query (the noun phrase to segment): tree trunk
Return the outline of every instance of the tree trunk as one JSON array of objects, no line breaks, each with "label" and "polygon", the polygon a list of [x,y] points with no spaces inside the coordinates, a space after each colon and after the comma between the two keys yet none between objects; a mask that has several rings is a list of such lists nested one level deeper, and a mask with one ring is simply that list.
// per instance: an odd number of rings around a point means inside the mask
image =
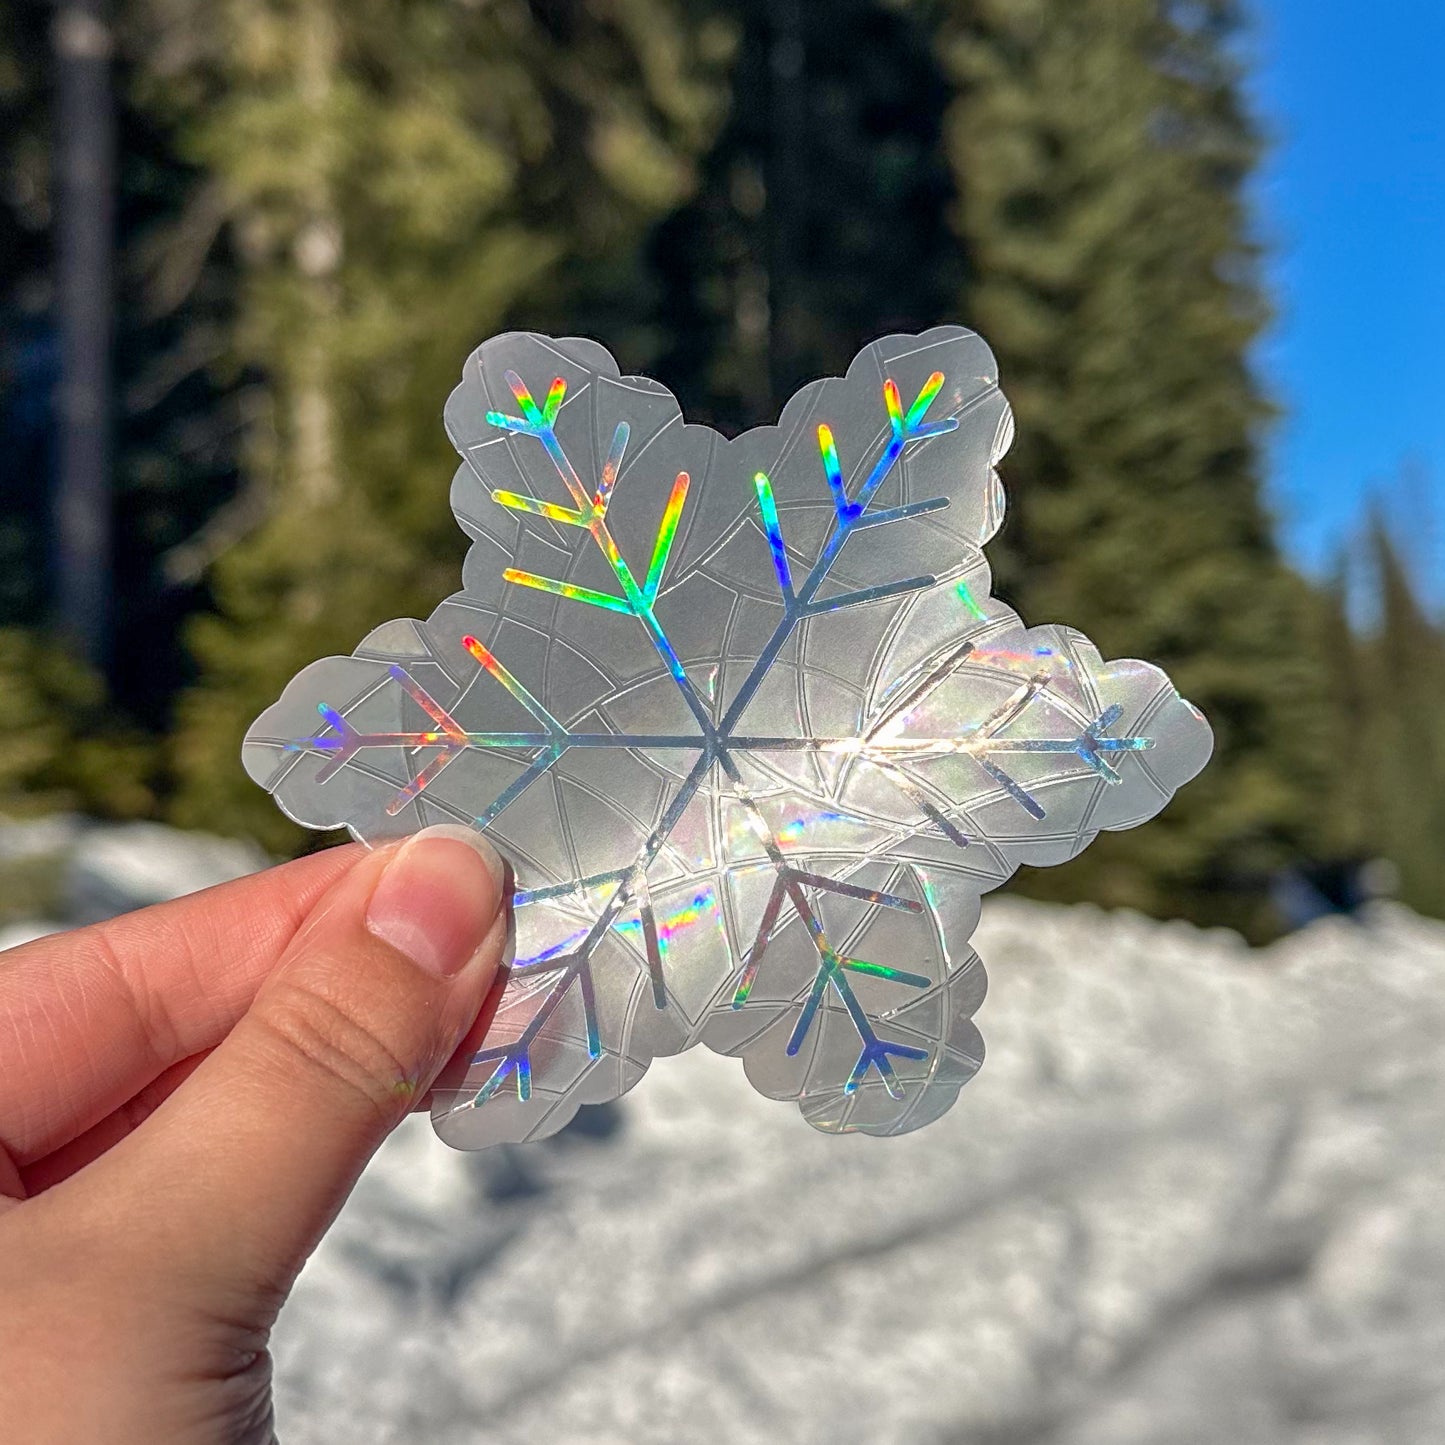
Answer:
[{"label": "tree trunk", "polygon": [[61,333],[61,375],[58,399],[59,465],[54,510],[57,620],[63,636],[88,660],[103,669],[109,658],[111,622],[111,348],[113,321],[112,266],[115,186],[115,123],[110,71],[112,40],[104,0],[59,0],[53,32],[57,84],[56,123],[57,199],[57,309]]},{"label": "tree trunk", "polygon": [[807,128],[807,58],[800,0],[781,0],[769,7],[772,23],[772,42],[769,56],[771,133],[767,174],[769,353],[772,411],[775,415],[801,381],[801,331],[796,277],[800,261],[800,220],[805,210],[806,164],[803,152]]},{"label": "tree trunk", "polygon": [[315,120],[310,152],[300,161],[306,217],[295,243],[294,260],[305,281],[309,327],[298,354],[292,420],[294,440],[294,475],[298,499],[307,510],[319,511],[334,505],[339,489],[336,428],[329,349],[338,301],[337,278],[341,262],[342,234],[332,194],[333,145],[329,134],[334,118],[329,114],[340,42],[330,0],[310,0],[303,12],[298,58],[298,91]]}]

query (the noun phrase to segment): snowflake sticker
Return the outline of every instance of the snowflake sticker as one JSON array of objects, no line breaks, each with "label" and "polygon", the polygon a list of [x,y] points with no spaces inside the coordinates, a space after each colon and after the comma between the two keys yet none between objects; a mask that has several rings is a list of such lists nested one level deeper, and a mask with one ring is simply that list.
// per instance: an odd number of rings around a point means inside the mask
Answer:
[{"label": "snowflake sticker", "polygon": [[982,1062],[983,1043],[971,1020],[985,993],[983,966],[969,945],[983,896],[1023,865],[1064,863],[1099,833],[1143,823],[1206,763],[1213,742],[1207,722],[1152,665],[1103,659],[1081,634],[1060,626],[1030,628],[994,597],[982,547],[1002,522],[1003,493],[994,469],[1013,432],[991,352],[973,332],[950,326],[870,344],[842,377],[811,383],[788,402],[780,423],[732,439],[684,422],[673,395],[648,378],[622,377],[608,351],[592,341],[509,333],[474,353],[445,413],[461,461],[450,501],[471,543],[462,588],[423,622],[399,619],[374,630],[350,657],[323,659],[302,671],[248,733],[244,765],[295,821],[377,842],[444,821],[486,830],[515,872],[515,953],[498,1006],[465,1071],[434,1091],[437,1132],[458,1148],[537,1138],[559,1129],[582,1103],[609,1100],[632,1088],[654,1058],[701,1044],[741,1058],[750,1082],[826,1131],[901,1134],[941,1115]]}]

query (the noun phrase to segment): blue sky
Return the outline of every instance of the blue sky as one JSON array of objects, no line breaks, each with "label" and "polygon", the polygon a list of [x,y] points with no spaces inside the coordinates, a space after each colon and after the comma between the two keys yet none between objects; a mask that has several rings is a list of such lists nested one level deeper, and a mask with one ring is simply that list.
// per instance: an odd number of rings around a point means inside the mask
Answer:
[{"label": "blue sky", "polygon": [[[1274,144],[1256,192],[1279,319],[1258,353],[1263,375],[1285,411],[1271,450],[1272,501],[1289,551],[1313,571],[1324,567],[1355,518],[1370,484],[1388,483],[1410,458],[1427,478],[1436,535],[1409,527],[1416,563],[1438,604],[1445,604],[1445,310],[1445,0],[1375,0],[1347,7],[1341,0],[1256,0],[1254,106]],[[1406,524],[1406,489],[1392,486],[1391,509]]]}]

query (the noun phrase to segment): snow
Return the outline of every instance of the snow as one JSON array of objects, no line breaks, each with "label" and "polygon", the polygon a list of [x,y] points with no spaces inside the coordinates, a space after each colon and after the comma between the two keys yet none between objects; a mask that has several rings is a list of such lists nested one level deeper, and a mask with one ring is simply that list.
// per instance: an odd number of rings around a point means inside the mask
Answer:
[{"label": "snow", "polygon": [[18,923],[0,925],[0,953],[4,951],[52,934],[61,931],[63,925],[47,920],[28,920]]},{"label": "snow", "polygon": [[903,1140],[831,1139],[810,1132],[793,1108],[752,1094],[735,1063],[699,1051],[658,1063],[620,1106],[616,1133],[469,1156],[448,1152],[416,1118],[388,1143],[302,1278],[275,1334],[281,1436],[289,1442],[496,1441],[1050,1441],[1052,1445],[1177,1445],[1209,1441],[1337,1445],[1445,1439],[1443,1083],[1434,1057],[1445,1008],[1445,927],[1381,905],[1362,924],[1327,919],[1265,951],[1249,951],[1231,933],[1004,899],[990,902],[976,943],[991,968],[992,992],[979,1017],[990,1056],[950,1116]]},{"label": "snow", "polygon": [[[103,824],[65,813],[33,819],[12,819],[0,814],[0,951],[65,927],[102,920],[128,910],[171,899],[257,871],[271,860],[252,844],[201,832],[182,831],[152,822]],[[61,915],[58,922],[13,917],[15,894],[32,901],[38,886],[46,907]]]},{"label": "snow", "polygon": [[[1266,950],[1249,951],[1235,935],[1082,907],[1058,908],[1003,897],[989,900],[975,942],[990,968],[991,993],[979,1015],[989,1057],[951,1114],[904,1139],[827,1138],[747,1087],[737,1063],[699,1051],[659,1062],[614,1111],[591,1111],[549,1143],[463,1156],[447,1149],[414,1117],[385,1146],[302,1277],[274,1335],[280,1436],[290,1445],[556,1441],[622,1442],[882,1441],[1028,1445],[1437,1445],[1445,1436],[1445,1082],[1437,1053],[1445,1022],[1445,926],[1378,904],[1358,922],[1326,918]],[[54,857],[66,883],[58,922],[11,921],[0,947],[113,906],[137,906],[260,865],[260,855],[218,838],[64,822],[0,825],[0,862]]]},{"label": "snow", "polygon": [[120,911],[167,900],[242,876],[265,866],[268,858],[250,844],[202,833],[178,831],[159,824],[141,822],[88,830],[70,854],[65,881],[67,907],[76,923],[104,919]]}]

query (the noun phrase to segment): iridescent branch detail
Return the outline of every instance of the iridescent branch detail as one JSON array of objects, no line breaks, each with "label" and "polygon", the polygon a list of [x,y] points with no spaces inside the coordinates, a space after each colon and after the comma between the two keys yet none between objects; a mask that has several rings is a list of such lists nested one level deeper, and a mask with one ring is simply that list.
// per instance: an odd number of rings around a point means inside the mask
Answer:
[{"label": "iridescent branch detail", "polygon": [[[368,749],[402,748],[427,758],[386,806],[393,817],[421,796],[451,764],[470,750],[515,750],[527,765],[474,821],[484,828],[572,749],[686,750],[698,756],[631,866],[569,886],[604,890],[606,898],[590,928],[513,967],[515,977],[546,979],[544,996],[518,1039],[480,1052],[473,1063],[494,1066],[469,1103],[482,1104],[511,1077],[520,1100],[530,1097],[532,1044],[575,984],[581,1002],[590,1059],[601,1053],[591,955],[610,930],[634,929],[641,936],[655,1008],[668,1006],[663,952],[669,929],[654,916],[646,873],[714,767],[726,777],[774,875],[773,887],[734,985],[733,1008],[746,1006],[775,935],[792,918],[805,928],[819,960],[785,1049],[793,1057],[801,1050],[831,989],[857,1032],[861,1052],[844,1088],[851,1095],[872,1069],[895,1099],[903,1097],[892,1059],[925,1059],[927,1050],[879,1036],[850,983],[850,975],[875,976],[915,990],[930,987],[929,976],[844,954],[830,942],[815,900],[824,893],[917,915],[922,903],[793,866],[738,769],[737,755],[808,751],[854,759],[875,769],[913,803],[931,826],[961,849],[971,840],[904,765],[950,755],[967,755],[1033,819],[1045,817],[1043,805],[995,760],[1009,754],[1074,754],[1107,783],[1120,781],[1113,756],[1150,747],[1149,737],[1107,735],[1123,710],[1111,705],[1073,737],[1020,737],[1007,733],[1047,686],[1048,673],[1040,670],[988,716],[946,739],[907,736],[909,717],[974,653],[970,642],[951,647],[930,663],[862,736],[764,736],[738,732],[741,717],[797,627],[808,617],[920,591],[938,580],[922,574],[821,598],[820,589],[848,539],[857,532],[938,510],[948,504],[944,496],[870,512],[874,497],[910,445],[957,429],[959,418],[925,419],[945,380],[941,371],[931,374],[906,412],[894,380],[882,383],[888,435],[865,479],[850,496],[833,431],[825,422],[815,428],[822,476],[833,505],[833,524],[812,567],[796,582],[772,481],[763,470],[753,476],[758,521],[768,545],[783,609],[776,626],[718,722],[687,674],[655,612],[688,498],[689,472],[676,473],[641,581],[621,554],[607,523],[631,436],[627,421],[617,424],[594,491],[585,486],[556,433],[568,386],[559,376],[539,406],[519,374],[504,373],[521,415],[489,411],[489,425],[541,444],[571,505],[498,488],[490,495],[502,507],[588,532],[616,581],[618,592],[603,592],[511,566],[502,571],[504,582],[638,620],[699,727],[697,736],[569,732],[478,638],[464,637],[465,651],[533,718],[534,726],[518,731],[468,731],[399,664],[388,674],[431,723],[416,731],[362,732],[326,702],[319,707],[324,726],[314,735],[287,743],[286,750],[322,755],[321,782]],[[958,596],[976,619],[986,616],[960,580]],[[561,890],[539,890],[517,897],[519,907]]]}]

